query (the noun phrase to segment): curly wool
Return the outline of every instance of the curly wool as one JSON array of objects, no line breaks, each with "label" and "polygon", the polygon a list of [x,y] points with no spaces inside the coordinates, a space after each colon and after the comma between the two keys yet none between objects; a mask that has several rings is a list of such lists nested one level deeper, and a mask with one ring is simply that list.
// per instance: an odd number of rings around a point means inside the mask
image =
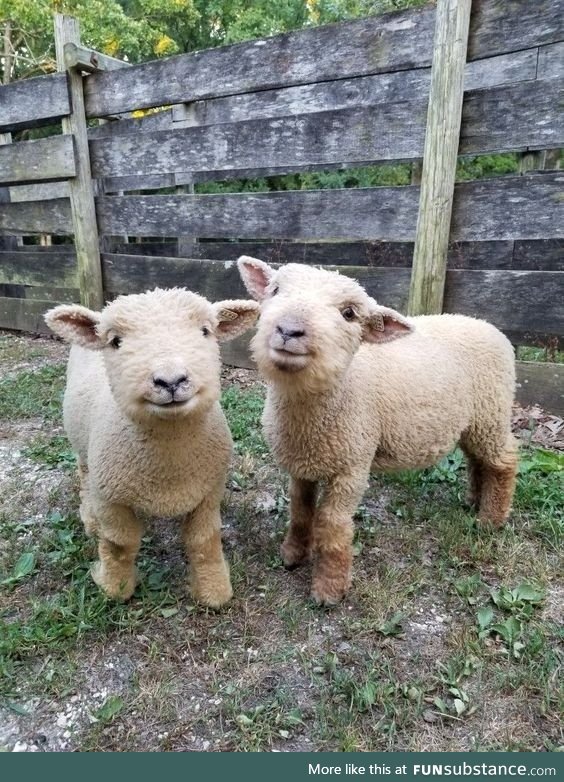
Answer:
[{"label": "curly wool", "polygon": [[[143,294],[118,297],[99,314],[75,305],[57,307],[45,315],[49,327],[73,344],[70,352],[63,408],[65,428],[78,460],[81,483],[81,515],[87,532],[98,534],[100,560],[93,569],[93,577],[110,596],[128,598],[136,585],[134,563],[143,529],[136,515],[182,517],[182,534],[192,565],[191,581],[194,597],[210,605],[220,605],[231,596],[228,570],[221,551],[219,506],[223,495],[232,449],[230,432],[218,401],[220,368],[218,339],[230,339],[248,328],[257,317],[257,303],[230,301],[212,305],[205,299],[183,289],[157,290]],[[179,378],[176,391],[167,392],[164,378]],[[178,404],[172,403],[175,393],[182,393]]]},{"label": "curly wool", "polygon": [[510,430],[510,416],[515,384],[514,357],[510,342],[490,323],[459,315],[443,315],[408,318],[377,304],[356,281],[334,272],[290,263],[276,271],[257,259],[242,257],[238,266],[249,292],[261,302],[261,319],[251,346],[260,371],[269,383],[263,421],[265,436],[279,464],[291,474],[291,524],[281,552],[286,565],[293,568],[313,554],[315,558],[313,595],[320,603],[333,603],[342,596],[350,584],[352,517],[366,487],[370,471],[427,467],[461,445],[469,459],[474,504],[479,505],[481,519],[501,525],[509,512],[516,467],[516,443]]}]

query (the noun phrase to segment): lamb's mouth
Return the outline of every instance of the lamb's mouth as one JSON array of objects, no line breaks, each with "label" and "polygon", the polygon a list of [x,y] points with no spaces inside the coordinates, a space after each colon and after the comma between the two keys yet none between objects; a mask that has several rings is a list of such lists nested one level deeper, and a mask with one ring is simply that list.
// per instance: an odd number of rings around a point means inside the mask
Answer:
[{"label": "lamb's mouth", "polygon": [[310,353],[299,353],[283,349],[270,348],[270,356],[273,363],[278,370],[289,372],[298,372],[304,369],[308,364],[311,357]]},{"label": "lamb's mouth", "polygon": [[177,399],[173,397],[167,400],[163,400],[145,399],[145,404],[156,412],[171,412],[186,409],[192,405],[199,394],[195,393],[186,398]]}]

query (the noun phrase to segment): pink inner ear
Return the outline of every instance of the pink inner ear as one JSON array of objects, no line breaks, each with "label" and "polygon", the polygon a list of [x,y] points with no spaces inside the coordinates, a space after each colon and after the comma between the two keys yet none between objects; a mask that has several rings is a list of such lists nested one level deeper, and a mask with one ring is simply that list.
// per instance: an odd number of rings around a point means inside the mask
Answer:
[{"label": "pink inner ear", "polygon": [[252,295],[260,299],[264,297],[265,291],[269,281],[268,277],[264,270],[259,266],[249,263],[244,263],[245,278],[245,282]]}]

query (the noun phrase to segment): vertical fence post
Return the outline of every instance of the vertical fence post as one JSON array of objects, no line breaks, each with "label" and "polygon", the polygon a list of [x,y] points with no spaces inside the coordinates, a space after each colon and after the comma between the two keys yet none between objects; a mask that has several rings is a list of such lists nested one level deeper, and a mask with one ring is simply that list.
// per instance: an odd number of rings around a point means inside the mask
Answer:
[{"label": "vertical fence post", "polygon": [[63,133],[73,134],[76,163],[76,176],[69,181],[70,196],[81,303],[93,309],[100,309],[104,304],[100,251],[95,208],[93,183],[91,174],[83,89],[83,78],[78,68],[66,68],[64,54],[64,46],[68,43],[80,44],[80,34],[78,20],[56,13],[54,22],[57,65],[59,71],[67,71],[72,111],[70,115],[62,119]]},{"label": "vertical fence post", "polygon": [[438,0],[437,5],[433,56],[417,226],[408,307],[409,315],[442,312],[454,187],[460,131],[463,96],[463,83],[471,8],[471,0]]},{"label": "vertical fence post", "polygon": [[[0,235],[0,250],[11,250],[16,249],[18,242],[18,237],[9,235]],[[0,187],[0,203],[10,203],[10,192],[9,187]],[[12,142],[12,138],[11,133],[0,133],[0,145],[9,144]]]}]

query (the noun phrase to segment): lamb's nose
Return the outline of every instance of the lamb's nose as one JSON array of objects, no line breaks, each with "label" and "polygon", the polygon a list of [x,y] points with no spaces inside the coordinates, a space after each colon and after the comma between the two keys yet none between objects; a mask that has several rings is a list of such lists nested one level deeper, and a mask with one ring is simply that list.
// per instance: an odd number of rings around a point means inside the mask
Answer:
[{"label": "lamb's nose", "polygon": [[186,382],[187,378],[186,374],[182,374],[172,378],[166,378],[162,376],[157,375],[153,377],[153,381],[154,385],[158,387],[168,391],[173,395],[176,390],[182,383]]},{"label": "lamb's nose", "polygon": [[295,324],[280,324],[276,327],[278,332],[282,337],[284,341],[286,341],[291,338],[297,338],[305,336],[305,331],[302,327]]}]

